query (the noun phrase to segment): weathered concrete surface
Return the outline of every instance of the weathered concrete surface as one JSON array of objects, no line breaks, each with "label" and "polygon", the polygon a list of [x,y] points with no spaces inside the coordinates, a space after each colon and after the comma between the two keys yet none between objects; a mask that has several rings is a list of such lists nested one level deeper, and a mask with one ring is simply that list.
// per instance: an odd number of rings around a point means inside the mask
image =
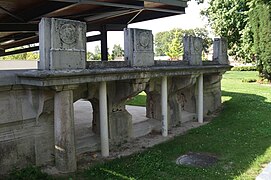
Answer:
[{"label": "weathered concrete surface", "polygon": [[128,61],[131,66],[139,67],[142,66],[150,66],[154,65],[154,59],[153,40],[153,36],[151,31],[149,30],[137,29],[128,28],[124,29],[124,42],[125,60]]},{"label": "weathered concrete surface", "polygon": [[189,65],[202,65],[202,54],[203,46],[202,39],[198,37],[189,36],[185,36],[183,37],[184,51],[184,56],[183,58],[184,60],[189,62]]},{"label": "weathered concrete surface", "polygon": [[54,127],[53,116],[53,109],[52,102],[50,98],[51,94],[50,91],[44,91],[40,92],[34,88],[27,88],[20,86],[10,86],[10,88],[0,87],[0,150],[1,154],[0,159],[1,169],[0,174],[4,173],[9,170],[14,166],[22,167],[28,164],[36,164],[38,165],[47,164],[53,161],[54,148],[52,143],[54,138],[53,125]]},{"label": "weathered concrete surface", "polygon": [[56,167],[59,171],[64,172],[72,172],[76,171],[77,167],[76,160],[75,144],[74,127],[74,121],[73,98],[73,93],[71,89],[67,89],[59,91],[58,90],[55,94],[54,99],[54,126],[55,146],[55,159]]},{"label": "weathered concrete surface", "polygon": [[[232,67],[217,62],[207,63],[202,63],[201,58],[202,45],[200,45],[200,39],[190,37],[186,59],[183,63],[157,62],[153,61],[153,52],[152,35],[149,31],[134,29],[128,30],[125,45],[126,62],[121,65],[117,62],[103,63],[89,63],[90,69],[86,69],[85,57],[85,24],[80,22],[50,19],[42,19],[40,34],[45,39],[41,42],[41,58],[39,70],[19,71],[0,71],[0,152],[8,156],[1,156],[0,165],[4,167],[2,173],[8,171],[13,166],[23,167],[26,163],[40,165],[54,164],[59,171],[71,172],[76,170],[76,149],[75,145],[80,146],[79,152],[84,152],[90,148],[100,148],[100,143],[84,145],[85,140],[99,140],[100,130],[100,120],[103,114],[109,117],[103,119],[108,123],[110,147],[121,144],[133,138],[155,131],[161,131],[161,77],[167,77],[168,107],[169,128],[179,125],[188,120],[194,120],[196,113],[197,95],[196,90],[197,86],[196,80],[202,73],[204,78],[204,94],[205,102],[204,113],[212,112],[221,105],[220,85],[221,75]],[[92,103],[93,111],[92,128],[96,135],[89,131],[91,126],[80,129],[74,132],[73,111],[73,102],[83,98]],[[146,115],[149,119],[140,123],[132,124],[133,115],[127,109],[125,105],[127,100],[143,91],[147,92],[147,111]],[[99,97],[99,87],[100,83],[107,84],[108,91]],[[105,114],[100,112],[101,98],[109,103],[103,106]],[[75,143],[74,134],[83,136]]]},{"label": "weathered concrete surface", "polygon": [[215,38],[213,44],[213,60],[214,62],[218,62],[220,64],[229,64],[228,53],[227,55],[228,44],[226,39],[224,38]]},{"label": "weathered concrete surface", "polygon": [[85,69],[86,65],[86,24],[82,22],[69,20],[49,18],[42,18],[39,27],[40,31],[39,34],[40,54],[40,58],[39,69],[48,69],[52,70],[61,69]]},{"label": "weathered concrete surface", "polygon": [[203,91],[204,97],[204,110],[203,110],[205,115],[209,114],[213,112],[218,109],[221,105],[221,84],[222,74],[218,73],[216,74],[206,74],[204,77],[204,83],[203,81],[204,87],[204,93]]},{"label": "weathered concrete surface", "polygon": [[115,81],[133,79],[139,79],[152,78],[164,76],[181,76],[197,74],[203,73],[212,73],[225,72],[232,67],[228,65],[208,65],[206,66],[168,66],[164,66],[140,67],[118,68],[96,69],[74,70],[42,71],[34,70],[22,73],[18,73],[18,79],[20,84],[38,86],[53,86],[58,85],[79,84],[95,82],[108,81]]}]

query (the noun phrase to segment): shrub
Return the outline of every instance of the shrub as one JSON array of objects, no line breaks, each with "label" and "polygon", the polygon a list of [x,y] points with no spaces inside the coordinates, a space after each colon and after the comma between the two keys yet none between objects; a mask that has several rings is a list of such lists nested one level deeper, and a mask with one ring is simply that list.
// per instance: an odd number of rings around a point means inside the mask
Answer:
[{"label": "shrub", "polygon": [[257,71],[257,67],[255,66],[237,66],[235,67],[234,67],[230,70],[233,71]]},{"label": "shrub", "polygon": [[249,83],[257,82],[257,79],[242,79],[242,82]]}]

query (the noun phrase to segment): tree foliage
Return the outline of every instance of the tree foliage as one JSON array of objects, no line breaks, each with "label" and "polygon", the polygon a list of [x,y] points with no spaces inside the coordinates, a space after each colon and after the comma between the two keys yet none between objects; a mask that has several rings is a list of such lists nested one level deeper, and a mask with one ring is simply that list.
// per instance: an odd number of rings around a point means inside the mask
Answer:
[{"label": "tree foliage", "polygon": [[11,55],[0,57],[0,60],[38,60],[39,58],[39,53],[37,52],[25,52],[27,53],[23,53]]},{"label": "tree foliage", "polygon": [[87,60],[101,60],[101,50],[99,45],[96,45],[94,48],[94,53],[92,52],[87,52]]},{"label": "tree foliage", "polygon": [[253,50],[257,58],[257,63],[258,69],[261,75],[266,78],[270,81],[271,79],[271,5],[269,1],[263,0],[253,0],[250,4],[250,21],[252,28],[254,40],[254,43]]},{"label": "tree foliage", "polygon": [[204,40],[204,51],[206,52],[212,43],[212,39],[207,36],[209,35],[207,30],[203,28],[190,29],[186,30],[176,28],[169,31],[159,32],[155,35],[155,52],[157,56],[162,56],[167,55],[172,59],[178,59],[183,53],[183,36],[186,35],[190,35],[200,37]]},{"label": "tree foliage", "polygon": [[[39,60],[39,52],[37,51],[33,51],[35,52],[28,52],[16,54],[5,56],[0,57],[0,60]],[[33,47],[32,45],[29,45],[25,46],[14,48],[9,49],[8,51],[13,51],[22,49],[26,48]]]},{"label": "tree foliage", "polygon": [[252,49],[251,49],[253,41],[253,36],[248,16],[249,8],[248,2],[251,0],[209,0],[209,7],[205,10],[202,11],[202,15],[206,16],[212,29],[213,29],[216,35],[228,38],[229,48],[229,54],[235,57],[235,59],[244,61],[249,62],[252,60]]},{"label": "tree foliage", "polygon": [[121,48],[120,44],[114,44],[111,56],[113,61],[116,57],[123,57],[124,55],[124,51],[122,47]]},{"label": "tree foliage", "polygon": [[172,40],[168,45],[168,50],[164,53],[172,59],[170,60],[177,60],[182,56],[183,52],[183,47],[181,43],[180,42],[178,35],[178,33],[176,32],[173,39]]}]

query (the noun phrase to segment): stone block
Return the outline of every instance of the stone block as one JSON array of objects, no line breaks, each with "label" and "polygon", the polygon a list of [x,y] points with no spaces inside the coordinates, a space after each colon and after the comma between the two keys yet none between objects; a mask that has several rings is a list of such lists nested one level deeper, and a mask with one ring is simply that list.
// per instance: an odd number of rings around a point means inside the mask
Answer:
[{"label": "stone block", "polygon": [[225,38],[216,38],[214,39],[213,48],[213,61],[215,61],[219,63],[220,64],[229,64],[228,56],[227,52],[228,48],[227,39]]},{"label": "stone block", "polygon": [[204,78],[204,115],[208,115],[209,113],[213,112],[219,108],[220,106],[221,108],[221,82],[222,76],[219,74],[214,74],[212,75],[205,75]]},{"label": "stone block", "polygon": [[50,18],[43,18],[39,25],[40,33],[39,31],[40,53],[40,58],[39,69],[57,70],[60,69],[84,69],[86,65],[86,24],[82,22],[70,20]]},{"label": "stone block", "polygon": [[202,39],[198,37],[189,36],[185,36],[183,39],[184,49],[184,56],[183,58],[184,60],[189,62],[189,65],[202,65],[202,56],[203,46]]},{"label": "stone block", "polygon": [[129,140],[132,134],[132,118],[131,114],[126,111],[128,110],[124,110],[122,111],[110,112],[109,115],[109,131],[110,143],[113,144],[119,144]]},{"label": "stone block", "polygon": [[0,148],[0,159],[1,169],[0,174],[4,174],[8,172],[13,168],[17,167],[18,168],[26,167],[27,165],[34,164],[35,162],[35,153],[34,142],[33,138],[29,137],[27,138],[29,139],[17,139],[13,141],[8,141],[0,142],[1,143]]},{"label": "stone block", "polygon": [[154,64],[154,59],[153,42],[153,38],[152,31],[148,30],[138,29],[125,28],[127,29],[124,29],[124,49],[125,59],[129,62],[131,66],[153,66]]}]

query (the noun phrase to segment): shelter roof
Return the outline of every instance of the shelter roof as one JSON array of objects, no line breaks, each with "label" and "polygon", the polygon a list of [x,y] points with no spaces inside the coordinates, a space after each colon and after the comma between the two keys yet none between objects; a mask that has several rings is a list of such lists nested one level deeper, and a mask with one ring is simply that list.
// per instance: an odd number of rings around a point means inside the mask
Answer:
[{"label": "shelter roof", "polygon": [[187,7],[187,0],[109,0],[7,0],[0,0],[0,51],[6,55],[5,52],[8,49],[25,45],[36,43],[38,42],[38,26],[39,22],[42,17],[51,17],[78,20],[86,22],[88,31],[102,30],[100,29],[105,26],[107,31],[121,30],[128,25],[127,24],[164,17],[185,13],[185,7]]}]

